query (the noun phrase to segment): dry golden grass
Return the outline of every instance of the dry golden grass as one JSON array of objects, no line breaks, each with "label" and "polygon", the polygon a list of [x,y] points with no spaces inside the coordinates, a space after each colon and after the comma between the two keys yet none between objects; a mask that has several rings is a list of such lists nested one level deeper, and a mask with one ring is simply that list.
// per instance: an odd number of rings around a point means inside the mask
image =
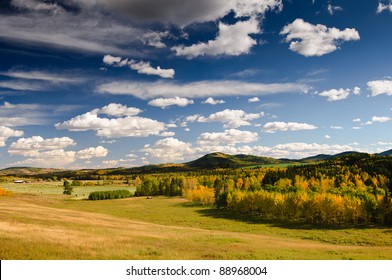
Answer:
[{"label": "dry golden grass", "polygon": [[[201,227],[174,224],[170,225],[132,219],[131,213],[129,217],[110,214],[110,208],[106,209],[107,213],[99,213],[76,208],[84,203],[90,203],[90,208],[95,202],[72,201],[73,209],[63,207],[66,202],[62,196],[17,195],[12,197],[0,197],[0,259],[350,259],[392,259],[392,246],[361,246],[329,244],[315,241],[260,233],[235,232],[234,230],[214,230]],[[152,202],[137,198],[121,200],[131,205],[135,203],[137,207],[132,207],[136,211],[145,211],[141,205],[148,207],[147,203],[158,203],[162,208],[162,203],[170,203],[171,200],[159,198]],[[100,207],[114,205],[115,201],[98,204],[94,204]],[[179,216],[182,209],[178,206]]]}]

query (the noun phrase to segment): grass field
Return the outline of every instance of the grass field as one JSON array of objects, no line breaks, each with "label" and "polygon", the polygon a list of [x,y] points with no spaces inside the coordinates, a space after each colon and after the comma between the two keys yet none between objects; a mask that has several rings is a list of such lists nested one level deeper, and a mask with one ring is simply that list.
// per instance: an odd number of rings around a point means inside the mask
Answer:
[{"label": "grass field", "polygon": [[228,216],[224,211],[195,205],[182,198],[173,198],[159,197],[149,200],[142,197],[126,199],[99,201],[82,200],[60,194],[55,194],[38,186],[39,192],[16,193],[12,196],[0,197],[0,259],[392,259],[392,228],[316,228],[305,225],[291,224],[274,224],[260,220],[239,218]]},{"label": "grass field", "polygon": [[[1,184],[1,187],[14,193],[27,193],[31,194],[54,195],[58,195],[63,194],[64,188],[63,190],[62,182],[50,182],[30,183],[16,184],[12,182]],[[119,190],[126,189],[132,192],[135,192],[135,187],[124,184],[118,182],[111,185],[107,186],[80,186],[74,187],[73,192],[72,199],[80,199],[87,198],[90,193],[94,191],[107,190]]]}]

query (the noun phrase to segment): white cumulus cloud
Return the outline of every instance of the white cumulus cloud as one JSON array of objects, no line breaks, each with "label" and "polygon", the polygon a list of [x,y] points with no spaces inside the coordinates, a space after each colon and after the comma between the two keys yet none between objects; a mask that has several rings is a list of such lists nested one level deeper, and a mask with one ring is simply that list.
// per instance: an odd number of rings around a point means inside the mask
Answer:
[{"label": "white cumulus cloud", "polygon": [[209,97],[201,103],[206,104],[215,105],[219,104],[223,104],[226,102],[223,100],[217,100],[212,97]]},{"label": "white cumulus cloud", "polygon": [[260,32],[259,23],[256,19],[251,19],[247,21],[240,21],[232,25],[227,25],[223,23],[219,23],[219,31],[217,37],[213,40],[211,40],[206,43],[199,43],[189,46],[182,45],[173,47],[172,49],[177,56],[184,56],[190,59],[200,56],[216,56],[221,55],[236,56],[249,53],[252,47],[257,44],[256,40],[248,36],[251,34],[256,34]]},{"label": "white cumulus cloud", "polygon": [[72,138],[66,137],[58,137],[54,138],[46,139],[40,136],[34,136],[27,138],[20,138],[15,142],[10,145],[8,152],[14,155],[20,155],[32,157],[36,157],[40,155],[41,152],[45,151],[58,150],[68,148],[66,147],[77,145]]},{"label": "white cumulus cloud", "polygon": [[108,150],[105,148],[101,146],[97,146],[99,147],[92,147],[82,150],[78,151],[76,154],[77,157],[81,159],[88,159],[100,157],[106,157],[108,153]]},{"label": "white cumulus cloud", "polygon": [[313,125],[305,123],[289,122],[268,122],[270,123],[266,123],[263,127],[263,131],[267,132],[268,133],[274,133],[280,131],[289,131],[308,130],[312,130],[317,129],[317,127]]},{"label": "white cumulus cloud", "polygon": [[378,95],[385,94],[389,96],[392,96],[392,80],[388,79],[385,79],[381,80],[377,80],[369,81],[367,84],[368,87],[372,94],[372,96],[376,96]]},{"label": "white cumulus cloud", "polygon": [[279,144],[269,148],[271,149],[267,154],[273,157],[278,158],[302,158],[319,154],[335,154],[348,151],[352,151],[354,149],[348,145],[333,145],[313,143],[308,143],[296,142],[294,143]]},{"label": "white cumulus cloud", "polygon": [[[110,109],[104,109],[106,106],[100,109],[95,109],[91,111],[75,117],[62,123],[58,123],[54,126],[58,129],[66,129],[72,131],[85,131],[92,130],[96,131],[98,136],[109,138],[134,137],[146,137],[150,135],[159,135],[161,131],[166,130],[165,124],[161,122],[147,118],[130,115],[132,116],[127,115],[123,117],[109,118],[100,117],[99,114]],[[114,111],[122,116],[129,109],[135,113],[135,109],[126,108],[119,104],[117,104],[114,108],[122,108],[118,111],[114,110]],[[109,111],[111,112],[113,115],[113,111]]]},{"label": "white cumulus cloud", "polygon": [[133,107],[128,107],[124,105],[116,103],[111,103],[98,110],[97,114],[98,113],[105,114],[111,116],[134,116],[139,114],[143,111],[141,109]]},{"label": "white cumulus cloud", "polygon": [[76,158],[75,159],[76,151],[66,151],[62,149],[57,150],[53,150],[45,151],[40,152],[37,156],[32,155],[28,158],[22,161],[14,163],[14,165],[22,165],[38,167],[64,167],[68,165],[75,162]]},{"label": "white cumulus cloud", "polygon": [[253,142],[258,140],[258,134],[255,132],[246,131],[242,131],[234,129],[230,129],[223,132],[203,133],[198,137],[197,143],[202,146],[207,146],[207,147],[219,145],[227,145],[231,146],[240,143],[248,143]]},{"label": "white cumulus cloud", "polygon": [[361,88],[356,86],[355,88],[354,86],[353,93],[355,95],[360,95],[361,91]]},{"label": "white cumulus cloud", "polygon": [[93,158],[104,157],[108,154],[108,150],[102,146],[92,147],[78,151],[66,151],[65,149],[76,145],[75,141],[68,137],[60,137],[45,139],[40,136],[33,136],[28,138],[20,138],[9,146],[8,153],[12,155],[18,155],[26,157],[28,158],[14,164],[19,165],[25,165],[45,167],[64,167],[74,162],[78,159],[89,159]]},{"label": "white cumulus cloud", "polygon": [[321,56],[337,50],[341,41],[355,41],[360,39],[358,31],[353,28],[347,28],[343,30],[340,30],[336,28],[330,28],[321,24],[314,25],[310,23],[306,22],[302,19],[296,19],[294,22],[285,26],[280,33],[282,35],[286,35],[285,41],[290,43],[289,49],[300,54],[308,57],[313,56]]},{"label": "white cumulus cloud", "polygon": [[174,98],[160,98],[154,99],[148,102],[148,105],[157,107],[166,108],[172,106],[186,107],[187,106],[194,103],[194,101],[186,98],[176,97],[172,97]]},{"label": "white cumulus cloud", "polygon": [[260,118],[264,116],[264,112],[256,113],[247,113],[242,110],[237,110],[225,109],[225,110],[218,112],[212,114],[207,117],[199,116],[197,115],[188,117],[186,121],[209,122],[218,122],[223,123],[225,128],[237,128],[243,126],[251,125],[250,121]]},{"label": "white cumulus cloud", "polygon": [[251,97],[253,98],[249,98],[248,101],[250,103],[255,103],[260,101],[261,100],[257,97]]},{"label": "white cumulus cloud", "polygon": [[321,92],[322,93],[319,93],[320,96],[327,97],[327,100],[330,101],[338,101],[342,100],[347,99],[350,94],[350,89],[345,89],[339,88],[341,89],[333,89]]},{"label": "white cumulus cloud", "polygon": [[377,116],[373,116],[372,118],[372,122],[378,122],[382,123],[390,121],[392,119],[389,117],[383,117]]},{"label": "white cumulus cloud", "polygon": [[11,128],[4,126],[1,125],[0,128],[0,147],[1,147],[5,146],[5,142],[9,139],[8,138],[14,137],[18,137],[23,136],[24,132],[20,130],[15,130]]},{"label": "white cumulus cloud", "polygon": [[159,140],[152,146],[146,145],[141,151],[146,153],[150,156],[158,159],[162,162],[176,162],[184,160],[185,157],[193,154],[195,152],[192,148],[190,143],[184,142],[172,137]]},{"label": "white cumulus cloud", "polygon": [[358,87],[354,87],[352,90],[348,88],[346,89],[341,88],[339,89],[332,89],[324,91],[317,94],[320,96],[326,97],[328,101],[340,101],[348,98],[351,94],[358,95],[360,94],[361,89]]}]

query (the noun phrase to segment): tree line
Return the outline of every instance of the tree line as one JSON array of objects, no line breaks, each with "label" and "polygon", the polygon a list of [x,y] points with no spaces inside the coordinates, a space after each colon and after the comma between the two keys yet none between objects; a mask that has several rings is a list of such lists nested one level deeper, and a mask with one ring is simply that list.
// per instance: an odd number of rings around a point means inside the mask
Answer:
[{"label": "tree line", "polygon": [[392,225],[392,209],[391,190],[392,176],[391,169],[392,157],[383,157],[374,164],[369,164],[375,159],[370,156],[360,157],[351,155],[317,164],[295,165],[284,168],[271,167],[267,168],[232,169],[209,171],[207,175],[202,173],[164,174],[140,176],[135,195],[162,195],[173,196],[182,195],[193,201],[203,204],[223,208],[238,215],[257,215],[267,219],[275,220],[324,224],[353,224],[370,223]]}]

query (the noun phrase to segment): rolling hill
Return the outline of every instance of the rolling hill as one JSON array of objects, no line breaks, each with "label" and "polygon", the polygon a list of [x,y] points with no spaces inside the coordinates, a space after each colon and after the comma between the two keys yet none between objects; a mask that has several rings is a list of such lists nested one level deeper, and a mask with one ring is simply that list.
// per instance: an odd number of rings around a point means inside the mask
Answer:
[{"label": "rolling hill", "polygon": [[184,165],[195,168],[236,168],[255,165],[270,164],[275,164],[280,163],[280,160],[274,159],[273,158],[256,156],[240,154],[241,155],[230,155],[222,153],[217,152],[215,153],[208,154],[194,161],[189,162]]},{"label": "rolling hill", "polygon": [[[230,155],[218,152],[207,154],[195,160],[184,163],[153,164],[144,166],[129,168],[90,169],[74,170],[47,168],[23,167],[13,167],[0,170],[0,176],[18,176],[22,177],[35,176],[43,178],[48,178],[54,176],[61,178],[67,178],[76,177],[81,178],[92,175],[122,175],[155,173],[178,172],[184,172],[196,170],[223,168],[239,168],[253,166],[258,166],[276,164],[305,163],[315,163],[324,161],[340,159],[348,163],[356,161],[363,158],[367,158],[371,156],[370,154],[350,151],[332,155],[321,154],[296,160],[288,159],[278,159],[267,157],[248,155],[243,154],[235,155]],[[381,158],[392,156],[392,149],[381,153],[372,155],[374,157]]]},{"label": "rolling hill", "polygon": [[4,169],[0,170],[0,176],[31,176],[41,174],[53,173],[58,172],[64,171],[64,169],[45,168],[27,167],[11,167]]}]

